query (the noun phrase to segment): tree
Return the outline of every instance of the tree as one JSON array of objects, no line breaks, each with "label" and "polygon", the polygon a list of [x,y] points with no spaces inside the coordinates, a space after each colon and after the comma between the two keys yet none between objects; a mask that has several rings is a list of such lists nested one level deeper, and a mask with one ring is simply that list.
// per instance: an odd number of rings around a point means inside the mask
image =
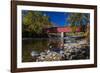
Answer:
[{"label": "tree", "polygon": [[70,13],[68,19],[67,17],[67,21],[71,24],[72,27],[79,26],[83,27],[80,29],[83,31],[85,31],[85,26],[88,22],[89,24],[90,15],[87,13]]},{"label": "tree", "polygon": [[23,16],[23,23],[22,21],[23,25],[23,31],[26,31],[38,34],[42,33],[42,30],[47,27],[52,26],[49,20],[49,17],[48,16],[44,16],[42,12],[36,11],[26,11],[28,12],[24,15]]}]

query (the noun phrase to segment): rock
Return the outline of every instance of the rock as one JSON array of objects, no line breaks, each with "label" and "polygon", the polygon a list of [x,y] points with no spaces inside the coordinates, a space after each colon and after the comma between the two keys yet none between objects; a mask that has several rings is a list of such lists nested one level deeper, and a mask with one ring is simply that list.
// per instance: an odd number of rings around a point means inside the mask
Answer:
[{"label": "rock", "polygon": [[29,54],[33,57],[38,56],[40,54],[38,52],[34,51],[33,51]]},{"label": "rock", "polygon": [[48,54],[44,56],[40,56],[38,57],[38,61],[57,61],[62,59],[61,55],[55,52],[52,52],[48,53]]},{"label": "rock", "polygon": [[45,52],[41,52],[40,55],[41,56],[45,56],[47,54]]},{"label": "rock", "polygon": [[36,61],[39,61],[37,62],[41,61],[45,61],[45,55],[41,55],[43,56],[39,56]]}]

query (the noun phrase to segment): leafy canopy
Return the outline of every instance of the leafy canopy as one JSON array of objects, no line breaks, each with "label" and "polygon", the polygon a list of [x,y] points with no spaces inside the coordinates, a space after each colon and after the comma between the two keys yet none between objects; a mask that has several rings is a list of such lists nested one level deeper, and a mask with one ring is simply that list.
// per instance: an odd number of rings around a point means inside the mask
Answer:
[{"label": "leafy canopy", "polygon": [[47,27],[52,26],[49,20],[49,17],[45,15],[41,12],[37,11],[26,11],[28,12],[24,15],[23,16],[23,31],[27,31],[37,33],[37,34],[41,33],[43,29]]}]

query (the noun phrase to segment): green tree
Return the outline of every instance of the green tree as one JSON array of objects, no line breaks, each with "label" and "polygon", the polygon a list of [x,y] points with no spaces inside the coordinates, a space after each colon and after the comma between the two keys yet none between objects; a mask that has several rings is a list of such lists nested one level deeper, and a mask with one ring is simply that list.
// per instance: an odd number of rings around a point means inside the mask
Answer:
[{"label": "green tree", "polygon": [[29,11],[24,15],[23,16],[23,31],[26,31],[38,34],[42,33],[42,30],[47,27],[52,26],[49,20],[49,17],[45,15],[41,12],[37,11]]},{"label": "green tree", "polygon": [[88,22],[89,24],[89,21],[90,17],[88,13],[70,13],[69,18],[68,16],[67,21],[70,23],[70,27],[71,25],[74,30],[76,29],[73,27],[77,26],[81,26],[82,28],[80,29],[83,31],[85,31],[85,27],[84,29],[83,26],[87,24]]}]

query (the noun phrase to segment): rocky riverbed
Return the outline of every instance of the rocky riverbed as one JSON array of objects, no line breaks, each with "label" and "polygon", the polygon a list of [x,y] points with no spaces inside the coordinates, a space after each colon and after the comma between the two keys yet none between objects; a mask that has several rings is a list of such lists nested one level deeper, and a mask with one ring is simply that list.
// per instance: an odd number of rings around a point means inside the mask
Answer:
[{"label": "rocky riverbed", "polygon": [[65,44],[63,49],[59,48],[54,48],[46,50],[45,49],[42,53],[41,51],[39,54],[34,53],[37,55],[33,55],[31,56],[36,58],[34,59],[38,62],[43,61],[54,61],[67,60],[76,60],[85,59],[89,59],[89,55],[90,49],[88,42],[87,44],[86,41],[82,40],[83,41],[78,41],[78,43],[75,43],[71,44],[73,43],[67,44]]}]

